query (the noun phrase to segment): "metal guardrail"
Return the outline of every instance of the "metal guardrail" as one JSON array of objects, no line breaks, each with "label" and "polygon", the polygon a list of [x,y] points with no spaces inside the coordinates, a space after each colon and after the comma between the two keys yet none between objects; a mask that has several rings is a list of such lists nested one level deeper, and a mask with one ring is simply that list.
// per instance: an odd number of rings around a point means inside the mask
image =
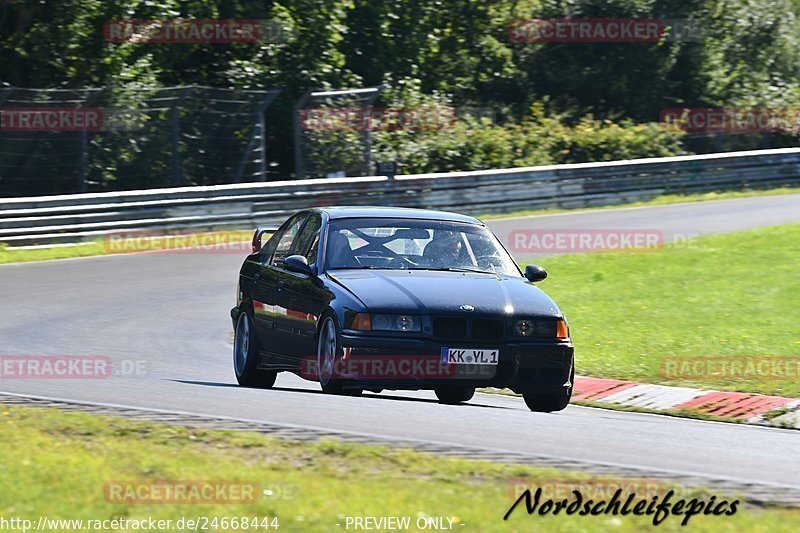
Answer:
[{"label": "metal guardrail", "polygon": [[397,176],[393,179],[383,176],[288,181],[55,196],[0,199],[0,241],[12,247],[41,244],[68,243],[97,239],[110,231],[129,230],[253,227],[258,224],[280,222],[294,211],[311,206],[338,205],[371,205],[420,207],[478,214],[533,208],[568,208],[616,204],[649,198],[662,194],[748,188],[767,188],[788,185],[800,185],[800,148],[791,148],[623,161],[545,166],[497,170]]}]

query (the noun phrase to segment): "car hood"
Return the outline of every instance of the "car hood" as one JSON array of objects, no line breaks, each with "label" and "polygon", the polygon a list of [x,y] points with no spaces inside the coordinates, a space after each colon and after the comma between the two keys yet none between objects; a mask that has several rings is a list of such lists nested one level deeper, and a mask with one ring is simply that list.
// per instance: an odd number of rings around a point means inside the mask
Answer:
[{"label": "car hood", "polygon": [[353,294],[366,305],[370,312],[412,312],[420,314],[440,314],[463,313],[459,306],[468,305],[474,306],[474,315],[512,314],[516,316],[562,316],[556,305],[545,293],[522,277],[510,277],[487,274],[443,271],[403,270],[337,270],[328,272],[328,276]]}]

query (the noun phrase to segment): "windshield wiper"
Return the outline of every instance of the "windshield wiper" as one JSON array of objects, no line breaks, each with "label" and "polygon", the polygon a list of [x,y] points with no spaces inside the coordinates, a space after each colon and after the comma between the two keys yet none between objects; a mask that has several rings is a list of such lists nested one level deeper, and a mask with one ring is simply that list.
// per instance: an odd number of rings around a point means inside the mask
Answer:
[{"label": "windshield wiper", "polygon": [[360,269],[379,270],[405,270],[400,268],[392,268],[383,266],[365,265],[360,265],[358,266],[341,266],[327,267],[330,269],[347,269],[356,270]]},{"label": "windshield wiper", "polygon": [[462,267],[422,267],[418,268],[411,268],[408,270],[418,270],[441,271],[468,272],[476,273],[489,274],[496,274],[493,272],[474,268]]}]

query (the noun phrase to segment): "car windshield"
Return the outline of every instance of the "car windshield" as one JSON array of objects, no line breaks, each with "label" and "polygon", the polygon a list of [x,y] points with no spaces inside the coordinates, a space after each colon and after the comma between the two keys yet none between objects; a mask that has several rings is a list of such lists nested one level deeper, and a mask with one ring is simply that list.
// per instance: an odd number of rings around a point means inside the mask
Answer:
[{"label": "car windshield", "polygon": [[407,219],[375,219],[357,218],[331,221],[328,232],[325,264],[327,269],[353,268],[470,271],[519,276],[520,273],[513,260],[497,241],[493,234],[483,226],[472,224],[446,221]]}]

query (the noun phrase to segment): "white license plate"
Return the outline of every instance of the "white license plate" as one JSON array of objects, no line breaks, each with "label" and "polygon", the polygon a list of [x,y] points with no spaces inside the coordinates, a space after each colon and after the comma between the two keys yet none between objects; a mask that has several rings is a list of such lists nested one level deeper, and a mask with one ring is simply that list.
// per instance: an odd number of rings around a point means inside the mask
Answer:
[{"label": "white license plate", "polygon": [[442,363],[451,364],[476,365],[497,365],[499,357],[499,350],[482,348],[478,349],[468,348],[451,348],[443,347],[441,350],[441,357]]}]

